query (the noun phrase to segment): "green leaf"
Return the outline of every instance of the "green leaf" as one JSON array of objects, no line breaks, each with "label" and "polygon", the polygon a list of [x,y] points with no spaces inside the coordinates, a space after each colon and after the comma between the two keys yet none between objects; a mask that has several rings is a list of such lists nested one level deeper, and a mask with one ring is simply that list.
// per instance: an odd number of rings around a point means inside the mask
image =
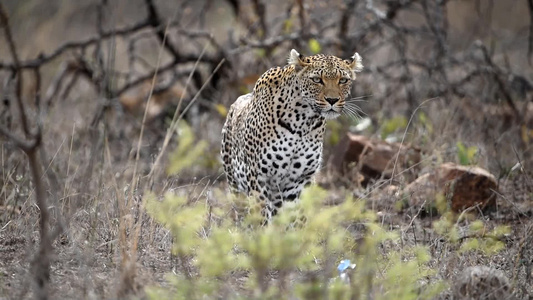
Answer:
[{"label": "green leaf", "polygon": [[315,39],[310,39],[308,43],[309,50],[314,54],[317,54],[321,52],[321,46],[319,42]]},{"label": "green leaf", "polygon": [[492,231],[492,233],[494,236],[501,237],[511,233],[511,229],[510,226],[506,225],[502,225],[500,226],[496,226]]},{"label": "green leaf", "polygon": [[479,239],[475,238],[472,238],[462,244],[459,250],[460,253],[467,252],[467,251],[476,250],[480,249],[480,244]]},{"label": "green leaf", "polygon": [[419,114],[419,120],[420,122],[430,135],[431,134],[432,134],[434,129],[433,128],[433,124],[431,123],[431,119],[423,112],[421,111]]},{"label": "green leaf", "polygon": [[179,142],[177,147],[175,151],[170,154],[170,164],[167,171],[170,175],[176,174],[180,172],[185,169],[189,168],[197,163],[206,149],[207,147],[207,142],[203,140],[195,143],[195,139],[194,134],[191,128],[185,122],[181,122],[178,126],[179,138]]},{"label": "green leaf", "polygon": [[289,34],[291,31],[293,26],[293,22],[292,19],[286,19],[284,22],[283,28],[283,32],[286,34]]},{"label": "green leaf", "polygon": [[485,229],[483,221],[479,220],[475,220],[475,221],[471,223],[469,227],[471,234],[477,234],[481,235],[484,233]]},{"label": "green leaf", "polygon": [[435,199],[436,197],[435,203],[438,213],[442,215],[443,214],[450,210],[449,209],[448,201],[443,193],[440,192],[436,194]]},{"label": "green leaf", "polygon": [[255,50],[255,52],[258,58],[264,58],[266,55],[266,50],[262,48],[259,48]]},{"label": "green leaf", "polygon": [[457,147],[457,151],[459,162],[462,165],[470,165],[474,164],[474,160],[476,155],[478,151],[478,147],[472,146],[467,148],[463,143],[459,141],[456,145]]},{"label": "green leaf", "polygon": [[328,140],[327,138],[328,145],[333,146],[337,145],[340,141],[343,128],[342,124],[337,120],[331,120],[326,123],[326,132],[328,132]]},{"label": "green leaf", "polygon": [[382,128],[381,137],[383,139],[387,138],[389,135],[397,131],[398,130],[402,130],[406,128],[408,121],[406,117],[402,116],[397,116],[385,121]]}]

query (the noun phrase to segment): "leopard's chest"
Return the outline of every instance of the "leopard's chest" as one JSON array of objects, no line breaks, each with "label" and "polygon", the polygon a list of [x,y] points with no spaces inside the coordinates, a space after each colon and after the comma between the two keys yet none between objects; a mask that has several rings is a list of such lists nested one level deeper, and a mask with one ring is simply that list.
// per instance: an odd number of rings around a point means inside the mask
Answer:
[{"label": "leopard's chest", "polygon": [[308,178],[315,173],[321,164],[323,143],[323,121],[317,120],[314,122],[291,122],[281,119],[272,129],[268,139],[264,144],[264,148],[259,150],[259,164],[260,168],[259,173],[263,181],[267,182],[281,190],[301,184]]}]

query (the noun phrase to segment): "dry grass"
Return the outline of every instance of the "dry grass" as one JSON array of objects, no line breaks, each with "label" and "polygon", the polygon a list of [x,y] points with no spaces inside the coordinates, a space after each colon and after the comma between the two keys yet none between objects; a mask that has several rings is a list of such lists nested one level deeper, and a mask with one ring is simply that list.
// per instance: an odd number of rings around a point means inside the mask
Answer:
[{"label": "dry grass", "polygon": [[[183,261],[171,254],[172,238],[168,230],[147,215],[143,206],[143,195],[148,191],[160,198],[167,192],[185,195],[189,201],[224,207],[224,197],[217,194],[227,187],[218,160],[219,134],[224,118],[219,108],[228,106],[238,94],[251,87],[247,78],[256,76],[272,65],[282,63],[290,46],[306,48],[308,39],[336,35],[326,30],[305,37],[276,35],[279,26],[272,26],[266,39],[261,39],[261,27],[276,22],[268,19],[277,9],[268,5],[267,20],[263,20],[250,3],[242,5],[244,22],[250,22],[250,28],[236,27],[237,34],[243,32],[244,46],[231,49],[225,26],[200,27],[197,12],[205,9],[223,25],[229,5],[202,6],[184,3],[190,14],[182,16],[202,39],[214,39],[205,33],[215,32],[215,42],[195,42],[179,51],[192,50],[196,59],[175,67],[176,78],[164,67],[173,58],[163,46],[167,37],[184,42],[184,38],[177,33],[187,27],[167,28],[165,38],[158,43],[154,35],[147,38],[149,47],[141,46],[144,59],[163,68],[159,78],[152,81],[150,94],[165,86],[159,79],[172,80],[189,88],[189,94],[172,104],[168,116],[158,116],[152,122],[129,115],[108,99],[103,85],[111,81],[75,81],[68,92],[64,86],[51,103],[48,111],[38,111],[33,104],[32,80],[28,80],[23,96],[30,120],[41,120],[43,139],[39,156],[49,202],[50,230],[62,229],[61,234],[54,239],[49,290],[49,298],[75,299],[146,298],[144,287],[153,285],[168,286],[165,274],[183,271]],[[516,298],[523,299],[533,296],[531,276],[533,240],[533,187],[531,149],[533,109],[527,106],[531,96],[531,90],[504,83],[521,115],[520,121],[488,75],[461,86],[462,97],[435,78],[425,78],[425,73],[412,66],[407,78],[402,65],[387,72],[386,59],[397,44],[406,43],[385,28],[372,32],[372,37],[356,35],[368,72],[361,75],[353,94],[373,94],[360,106],[373,120],[373,126],[364,134],[379,136],[386,121],[397,115],[405,115],[409,121],[408,128],[399,128],[390,136],[423,148],[423,161],[411,170],[395,170],[393,180],[375,180],[365,187],[355,186],[344,178],[337,178],[323,171],[318,182],[329,190],[325,204],[340,203],[347,193],[365,199],[368,207],[376,211],[383,226],[400,233],[400,241],[383,245],[379,251],[392,252],[414,245],[427,245],[431,255],[430,265],[438,271],[438,277],[453,282],[460,272],[469,266],[482,265],[501,270],[509,280]],[[425,214],[417,207],[397,208],[402,197],[387,190],[392,181],[402,187],[411,178],[445,161],[457,161],[457,141],[479,149],[474,163],[491,171],[499,180],[496,210],[479,215],[489,228],[510,224],[512,231],[504,240],[505,248],[493,256],[478,251],[456,254],[461,244],[449,243],[431,227],[439,217]],[[2,137],[0,147],[2,173],[0,181],[0,299],[36,298],[31,262],[40,245],[39,223],[41,211],[34,201],[35,189],[26,155],[10,140]],[[180,118],[194,125],[195,135],[209,144],[202,162],[176,175],[168,175],[163,171],[168,164],[168,153],[180,142],[175,129]],[[530,67],[515,64],[517,57],[524,57],[526,47],[503,49],[522,33],[520,24],[508,25],[518,29],[500,38],[501,44],[492,54],[494,64],[503,69],[506,54],[511,66],[509,73],[529,79]],[[65,41],[52,40],[52,45],[34,45],[23,39],[17,28],[14,35],[23,59],[35,57],[32,48],[54,49]],[[111,57],[107,51],[115,42],[117,53],[127,53],[126,42],[117,37],[110,44],[102,43],[103,58]],[[227,291],[242,291],[245,274],[236,273],[227,283]],[[338,128],[327,135],[341,135],[355,125],[355,120],[344,117],[338,121]],[[15,28],[23,23],[25,6],[9,5]],[[42,68],[43,88],[53,83],[55,60]],[[13,116],[10,122],[2,112],[1,125],[20,132],[16,109],[8,108]],[[306,16],[292,12],[292,26],[322,15],[310,8]],[[81,20],[74,31],[98,34],[92,21]],[[347,53],[331,39],[319,39],[325,51]],[[460,78],[471,70],[452,65],[448,80]],[[228,61],[221,67],[216,43],[220,44]],[[116,68],[128,72],[128,62],[117,56]],[[450,49],[460,57],[480,54],[474,51]],[[450,30],[450,35],[469,27],[457,21]],[[120,15],[122,0],[106,13]],[[6,50],[0,46],[0,63],[9,62]],[[471,222],[467,219],[457,223],[458,227],[466,230]],[[12,93],[7,84],[0,94],[8,99]],[[98,2],[91,3],[91,16],[97,16]],[[103,64],[101,69],[95,68],[94,76],[113,67]],[[447,289],[439,298],[450,299],[453,290]],[[196,71],[203,73],[199,84],[193,84]],[[326,157],[333,154],[334,145],[327,144]],[[9,77],[9,68],[2,68],[1,78]],[[466,41],[458,37],[453,42],[454,48]],[[312,7],[319,10],[321,1],[311,1]],[[404,17],[403,21],[419,25],[418,21]],[[131,14],[136,17],[145,13],[143,8]],[[392,46],[380,48],[380,44],[391,40]],[[235,211],[228,209],[226,218],[233,218]],[[65,8],[64,14],[75,10],[75,5]],[[443,93],[434,99],[432,93],[440,89]],[[435,50],[422,41],[420,48]],[[31,70],[24,70],[24,75],[32,79]],[[62,55],[57,60],[67,60],[69,55]],[[153,75],[151,68],[142,74]],[[294,29],[297,34],[311,34]],[[280,36],[288,38],[276,43]],[[95,52],[96,46],[86,48]]]}]

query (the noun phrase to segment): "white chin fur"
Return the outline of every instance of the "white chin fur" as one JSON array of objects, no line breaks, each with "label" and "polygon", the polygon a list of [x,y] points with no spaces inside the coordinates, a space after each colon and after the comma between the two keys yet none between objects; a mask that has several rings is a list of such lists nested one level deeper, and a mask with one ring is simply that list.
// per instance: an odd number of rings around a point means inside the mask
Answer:
[{"label": "white chin fur", "polygon": [[322,112],[322,116],[326,118],[328,120],[334,119],[340,116],[340,113],[330,110],[331,111]]}]

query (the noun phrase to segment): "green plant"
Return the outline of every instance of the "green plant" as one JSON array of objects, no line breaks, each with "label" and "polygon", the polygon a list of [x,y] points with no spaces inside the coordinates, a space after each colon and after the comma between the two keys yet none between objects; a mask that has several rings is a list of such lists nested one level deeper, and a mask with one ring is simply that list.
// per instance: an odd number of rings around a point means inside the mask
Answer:
[{"label": "green plant", "polygon": [[185,169],[192,167],[196,163],[200,162],[205,163],[205,157],[200,155],[200,154],[205,152],[207,147],[207,142],[203,141],[195,142],[195,137],[193,131],[186,123],[182,121],[178,125],[179,139],[179,143],[177,147],[170,155],[170,164],[167,172],[170,174],[176,174]]},{"label": "green plant", "polygon": [[478,152],[478,148],[475,146],[466,147],[463,143],[459,141],[456,145],[457,147],[457,152],[459,163],[462,165],[474,165],[475,163],[476,156]]},{"label": "green plant", "polygon": [[429,118],[425,112],[421,111],[420,111],[418,115],[418,118],[420,123],[425,131],[429,134],[433,134],[434,132],[434,128],[430,118]]},{"label": "green plant", "polygon": [[326,124],[326,144],[332,146],[333,146],[337,145],[340,141],[341,140],[343,127],[341,123],[337,120],[329,120]]},{"label": "green plant", "polygon": [[[467,210],[458,215],[452,211],[447,205],[447,199],[441,194],[437,195],[436,204],[437,209],[442,215],[437,221],[433,222],[433,227],[437,234],[445,238],[450,244],[459,246],[459,253],[472,251],[476,251],[488,256],[495,254],[505,248],[505,243],[502,241],[505,235],[511,232],[509,226],[495,226],[491,231],[482,220],[476,219],[475,214],[470,214]],[[467,222],[467,227],[461,224]]]},{"label": "green plant", "polygon": [[[374,212],[365,208],[365,202],[348,196],[342,204],[334,206],[324,206],[323,201],[328,195],[327,191],[315,186],[303,190],[300,205],[283,209],[268,226],[263,226],[258,203],[253,198],[246,199],[250,211],[241,219],[236,221],[226,217],[233,208],[234,198],[216,190],[217,203],[207,205],[201,201],[190,201],[186,197],[167,193],[162,201],[153,196],[147,196],[147,211],[155,219],[169,229],[173,237],[173,253],[178,259],[178,274],[168,276],[170,288],[154,287],[147,288],[147,295],[152,299],[202,299],[209,298],[232,299],[288,299],[296,297],[303,299],[364,299],[372,297],[378,299],[430,299],[439,293],[445,286],[441,281],[430,279],[435,274],[427,265],[429,255],[425,247],[403,247],[401,252],[379,250],[398,243],[398,233],[384,228],[380,225]],[[350,284],[336,280],[335,266],[342,258],[348,258],[357,263],[357,268],[352,272]],[[355,239],[362,231],[365,237],[361,240]]]},{"label": "green plant", "polygon": [[406,128],[408,121],[406,117],[402,116],[397,116],[390,119],[385,120],[382,127],[381,132],[381,138],[384,139],[386,138],[393,133],[399,130],[402,130]]},{"label": "green plant", "polygon": [[313,38],[308,41],[308,45],[309,49],[312,54],[317,54],[321,52],[322,48],[320,44],[316,39]]},{"label": "green plant", "polygon": [[420,146],[430,143],[434,138],[433,134],[434,134],[435,130],[434,129],[433,121],[425,112],[421,111],[418,114],[418,119],[420,126],[418,127],[420,132],[419,135],[420,140],[419,142]]},{"label": "green plant", "polygon": [[[148,214],[168,229],[173,238],[172,252],[178,261],[176,274],[168,275],[169,286],[165,287],[149,287],[146,291],[149,298],[158,299],[333,299],[433,299],[446,288],[447,283],[439,279],[436,269],[430,267],[432,259],[427,246],[400,244],[400,231],[383,228],[374,211],[368,209],[364,200],[356,199],[349,195],[339,205],[325,205],[324,201],[328,196],[328,191],[312,185],[303,191],[298,205],[283,208],[266,227],[262,225],[261,204],[252,197],[238,197],[213,187],[212,194],[214,199],[206,202],[169,192],[161,200],[152,195],[146,196],[146,207]],[[481,221],[466,212],[458,215],[451,211],[444,196],[438,195],[433,207],[443,216],[433,223],[434,232],[459,249],[459,253],[478,251],[490,256],[503,248],[501,237],[509,232],[509,227],[497,227],[491,230]],[[187,127],[183,127],[178,148],[172,155],[170,170],[181,171],[191,166],[181,160],[197,161],[203,144],[194,142],[194,135]],[[343,259],[349,259],[358,265],[350,274],[348,282],[339,279],[334,267]],[[461,227],[465,220],[469,222],[467,233]]]}]

